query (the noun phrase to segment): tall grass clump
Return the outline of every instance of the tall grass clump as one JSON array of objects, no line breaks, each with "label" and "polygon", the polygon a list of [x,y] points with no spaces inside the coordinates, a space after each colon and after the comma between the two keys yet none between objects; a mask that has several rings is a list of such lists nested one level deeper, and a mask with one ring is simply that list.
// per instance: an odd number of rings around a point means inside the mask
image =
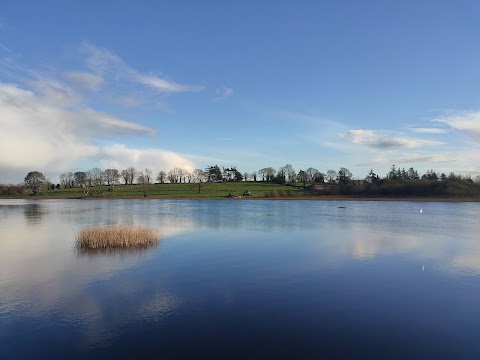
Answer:
[{"label": "tall grass clump", "polygon": [[75,234],[76,240],[76,247],[80,249],[97,249],[120,248],[139,248],[153,246],[158,244],[159,236],[157,230],[138,226],[114,225],[110,225],[106,226],[100,226],[82,229]]}]

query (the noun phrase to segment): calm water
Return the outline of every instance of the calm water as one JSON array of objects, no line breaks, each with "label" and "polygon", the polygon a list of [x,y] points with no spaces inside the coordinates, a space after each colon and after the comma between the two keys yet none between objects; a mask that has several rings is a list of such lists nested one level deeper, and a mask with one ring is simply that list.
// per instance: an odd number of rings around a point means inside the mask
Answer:
[{"label": "calm water", "polygon": [[[215,201],[125,200],[93,201],[71,200],[38,201],[0,200],[0,358],[89,358],[154,356],[160,358],[316,359],[321,358],[480,359],[480,203],[350,202],[318,201]],[[156,248],[144,251],[85,254],[74,250],[74,233],[81,227],[99,224],[140,224],[159,228],[162,243]]]}]

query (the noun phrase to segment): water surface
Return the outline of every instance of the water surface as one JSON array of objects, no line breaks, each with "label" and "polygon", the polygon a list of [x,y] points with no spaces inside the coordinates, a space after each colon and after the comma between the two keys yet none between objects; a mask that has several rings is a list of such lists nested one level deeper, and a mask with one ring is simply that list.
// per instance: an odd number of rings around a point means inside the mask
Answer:
[{"label": "water surface", "polygon": [[[312,201],[118,200],[48,200],[42,201],[0,200],[0,358],[70,358],[150,355],[161,358],[318,358],[323,357],[473,359],[480,359],[480,245],[478,234],[479,203],[361,202]],[[77,252],[74,247],[74,233],[86,225],[125,224],[146,225],[159,229],[162,241],[158,247],[144,251],[91,253]]]}]

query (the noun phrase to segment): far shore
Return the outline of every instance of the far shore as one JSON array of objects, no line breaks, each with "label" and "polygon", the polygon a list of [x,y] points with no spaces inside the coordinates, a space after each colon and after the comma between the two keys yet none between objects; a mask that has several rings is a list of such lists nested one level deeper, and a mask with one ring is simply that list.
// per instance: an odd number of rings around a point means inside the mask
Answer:
[{"label": "far shore", "polygon": [[248,196],[226,197],[207,197],[203,198],[197,197],[176,197],[156,196],[154,195],[146,197],[142,196],[117,196],[113,197],[93,196],[67,196],[63,197],[57,196],[46,196],[42,195],[38,196],[29,195],[27,196],[0,197],[0,199],[47,200],[71,200],[75,199],[82,200],[129,200],[127,199],[137,200],[141,199],[146,200],[235,200],[239,201],[250,200],[267,200],[271,201],[280,200],[327,201],[398,201],[421,202],[480,202],[480,197],[419,197],[415,196],[409,197],[376,197],[331,195],[325,196],[301,196],[279,197],[258,197]]}]

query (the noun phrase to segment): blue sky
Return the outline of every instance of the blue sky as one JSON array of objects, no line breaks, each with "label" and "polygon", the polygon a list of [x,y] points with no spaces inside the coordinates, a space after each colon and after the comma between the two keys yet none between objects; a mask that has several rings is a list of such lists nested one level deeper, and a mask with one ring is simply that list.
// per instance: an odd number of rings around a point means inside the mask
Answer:
[{"label": "blue sky", "polygon": [[423,174],[427,169],[475,175],[480,174],[480,27],[480,3],[473,1],[361,1],[84,1],[80,2],[3,0],[0,4],[0,182],[21,182],[28,171],[39,170],[56,182],[60,172],[114,167],[120,170],[130,166],[167,171],[177,166],[190,170],[210,165],[235,166],[242,172],[252,172],[270,166],[276,169],[289,163],[297,170],[313,167],[325,172],[330,169],[348,168],[356,178],[364,178],[371,168],[383,177],[391,166],[413,167]]}]

